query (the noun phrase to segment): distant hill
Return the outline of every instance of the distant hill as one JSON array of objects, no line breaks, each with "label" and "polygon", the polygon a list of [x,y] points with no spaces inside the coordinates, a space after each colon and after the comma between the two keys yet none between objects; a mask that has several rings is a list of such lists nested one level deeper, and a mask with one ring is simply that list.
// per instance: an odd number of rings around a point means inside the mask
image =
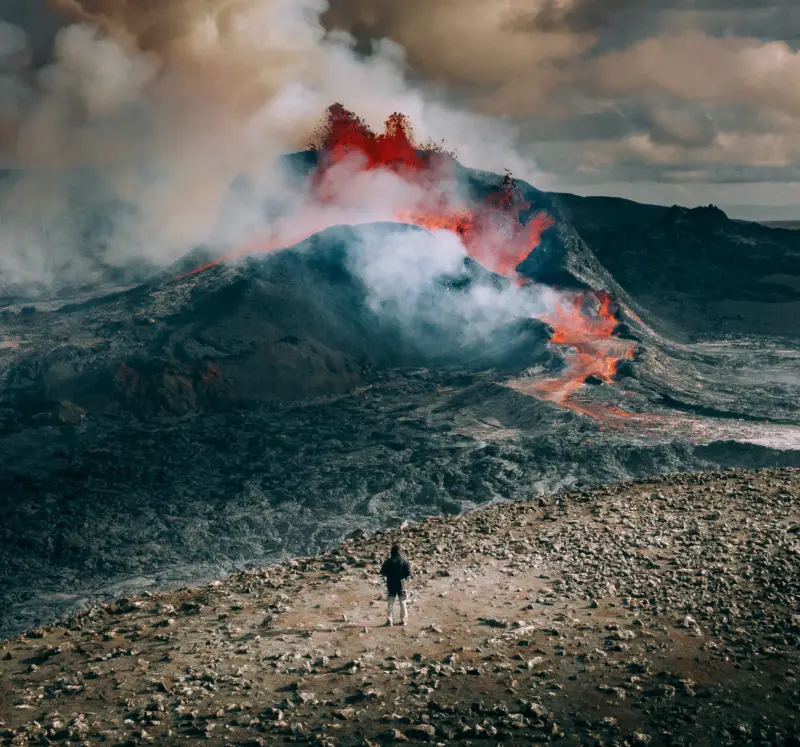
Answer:
[{"label": "distant hill", "polygon": [[612,228],[631,223],[647,223],[655,221],[669,209],[665,206],[646,204],[622,198],[601,196],[582,196],[566,193],[547,193],[553,203],[560,211],[563,218],[573,224],[579,232],[588,228]]},{"label": "distant hill", "polygon": [[[666,323],[669,332],[679,335],[681,330],[691,329],[699,336],[741,334],[796,336],[800,333],[800,234],[755,223],[731,219],[720,209],[711,205],[692,209],[678,206],[659,208],[616,199],[567,197],[560,202],[572,208],[572,222],[599,262],[636,301]],[[602,215],[603,207],[611,214]]]},{"label": "distant hill", "polygon": [[800,220],[780,220],[778,221],[759,221],[760,225],[772,228],[791,230],[800,230]]},{"label": "distant hill", "polygon": [[[563,218],[569,221],[579,230],[589,228],[611,228],[628,224],[643,224],[655,221],[668,210],[668,206],[643,203],[624,198],[603,196],[584,196],[560,192],[545,193],[559,210]],[[765,227],[792,230],[800,230],[800,218],[778,218],[774,216],[769,219],[737,218],[732,216],[731,220],[737,223],[756,223]],[[754,215],[758,212],[749,206],[733,206],[725,209],[729,216]]]}]

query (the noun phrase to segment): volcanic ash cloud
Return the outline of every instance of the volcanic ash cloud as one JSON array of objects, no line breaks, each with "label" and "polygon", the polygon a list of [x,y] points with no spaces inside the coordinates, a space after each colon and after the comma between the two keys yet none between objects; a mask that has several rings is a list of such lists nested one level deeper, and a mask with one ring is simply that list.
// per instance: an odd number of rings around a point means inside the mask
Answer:
[{"label": "volcanic ash cloud", "polygon": [[[327,34],[318,18],[328,5],[318,0],[165,0],[137,3],[109,0],[55,0],[66,24],[57,32],[47,65],[37,67],[26,30],[6,23],[0,29],[0,62],[5,73],[1,84],[8,93],[0,107],[0,157],[5,167],[18,170],[0,186],[0,212],[3,216],[0,270],[4,283],[85,281],[102,266],[125,266],[135,260],[166,262],[207,239],[216,223],[222,200],[237,173],[254,174],[264,199],[288,189],[273,163],[280,153],[305,148],[314,125],[332,101],[345,101],[371,124],[379,124],[393,111],[402,110],[414,121],[421,138],[445,139],[463,155],[484,153],[482,166],[495,169],[515,162],[505,132],[497,125],[449,110],[433,96],[409,86],[403,76],[403,50],[389,42],[381,42],[367,59],[355,55],[348,34]],[[219,240],[241,240],[235,226]]]}]

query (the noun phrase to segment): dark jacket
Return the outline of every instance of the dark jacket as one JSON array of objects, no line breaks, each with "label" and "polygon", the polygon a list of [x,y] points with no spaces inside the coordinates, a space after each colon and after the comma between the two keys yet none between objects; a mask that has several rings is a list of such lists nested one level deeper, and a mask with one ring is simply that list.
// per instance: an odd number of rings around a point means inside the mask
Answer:
[{"label": "dark jacket", "polygon": [[380,573],[386,578],[388,594],[399,595],[405,593],[405,580],[411,576],[411,567],[408,561],[401,555],[396,555],[388,558],[382,565]]}]

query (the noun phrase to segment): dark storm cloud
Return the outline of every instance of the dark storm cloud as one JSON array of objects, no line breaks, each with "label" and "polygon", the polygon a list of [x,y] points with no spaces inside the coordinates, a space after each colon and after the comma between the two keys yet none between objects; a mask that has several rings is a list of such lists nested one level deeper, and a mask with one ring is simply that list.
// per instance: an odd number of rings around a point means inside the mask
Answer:
[{"label": "dark storm cloud", "polygon": [[702,105],[695,102],[679,102],[663,99],[659,101],[631,102],[625,107],[629,112],[630,121],[636,131],[649,133],[652,140],[659,144],[679,144],[685,146],[707,146],[712,143],[717,133],[717,126],[709,111]]},{"label": "dark storm cloud", "polygon": [[[493,115],[532,116],[560,111],[569,117],[574,111],[566,100],[576,91],[595,98],[626,99],[658,91],[691,100],[723,101],[752,98],[752,104],[763,104],[757,87],[785,90],[778,47],[759,49],[759,40],[783,39],[800,26],[800,6],[788,0],[724,3],[717,0],[522,0],[497,7],[495,0],[406,0],[334,0],[322,19],[329,27],[351,31],[363,42],[388,36],[405,48],[409,65],[416,75],[465,90],[473,88],[473,105]],[[695,81],[702,84],[711,75],[719,76],[727,90],[699,84],[694,92],[689,90]],[[745,73],[746,86],[738,93],[728,71]],[[759,71],[758,65],[773,66]]]},{"label": "dark storm cloud", "polygon": [[641,133],[650,133],[653,141],[662,144],[678,144],[688,146],[702,146],[711,144],[718,129],[718,122],[703,105],[692,102],[683,102],[665,97],[651,97],[645,100],[619,101],[605,106],[601,109],[587,112],[575,111],[569,118],[539,117],[518,120],[527,142],[546,141],[556,141],[577,143],[593,141],[611,141]]},{"label": "dark storm cloud", "polygon": [[691,29],[713,36],[733,36],[786,41],[796,49],[800,44],[800,4],[794,0],[773,0],[762,2],[755,0],[637,0],[579,0],[567,6],[554,0],[549,0],[542,9],[528,14],[527,23],[534,30],[554,32],[590,33],[598,36],[592,54],[624,47],[644,38]]},{"label": "dark storm cloud", "polygon": [[548,0],[542,8],[531,15],[532,25],[543,30],[569,30],[579,33],[603,31],[613,27],[633,26],[642,31],[648,28],[652,31],[661,30],[668,19],[690,14],[699,19],[702,29],[710,33],[734,33],[738,35],[777,38],[784,38],[787,31],[797,31],[800,20],[800,5],[794,0],[684,0],[580,0],[566,5],[555,0]]},{"label": "dark storm cloud", "polygon": [[[787,166],[751,166],[739,164],[698,164],[692,160],[667,164],[654,164],[632,158],[621,158],[598,170],[581,168],[579,157],[565,149],[558,155],[558,147],[549,146],[541,151],[549,151],[549,157],[540,158],[541,165],[552,164],[554,173],[568,174],[567,181],[559,180],[559,184],[571,185],[576,189],[591,186],[598,187],[594,192],[602,194],[606,184],[631,184],[632,188],[628,195],[632,199],[646,202],[653,199],[648,197],[641,185],[660,184],[667,191],[686,186],[699,187],[710,184],[743,187],[754,184],[769,184],[774,186],[800,183],[800,164]],[[681,202],[676,197],[666,201]],[[655,201],[665,200],[659,196]]]},{"label": "dark storm cloud", "polygon": [[638,128],[634,119],[621,106],[612,106],[602,110],[583,113],[578,112],[565,120],[547,117],[519,119],[519,127],[524,133],[526,141],[558,141],[578,143],[585,141],[602,140],[611,140],[637,132]]},{"label": "dark storm cloud", "polygon": [[[576,0],[566,3],[559,0],[521,0],[495,11],[510,28],[534,32],[598,34],[597,45],[602,48],[683,26],[691,19],[695,27],[712,34],[731,34],[776,39],[800,34],[800,5],[794,0],[629,0]],[[447,16],[455,17],[459,5],[443,0],[330,0],[329,9],[321,17],[328,26],[348,30],[361,40],[401,36],[426,19],[442,19],[442,41],[446,40]],[[491,2],[462,0],[462,12],[480,22],[480,14],[474,14],[474,8]]]}]

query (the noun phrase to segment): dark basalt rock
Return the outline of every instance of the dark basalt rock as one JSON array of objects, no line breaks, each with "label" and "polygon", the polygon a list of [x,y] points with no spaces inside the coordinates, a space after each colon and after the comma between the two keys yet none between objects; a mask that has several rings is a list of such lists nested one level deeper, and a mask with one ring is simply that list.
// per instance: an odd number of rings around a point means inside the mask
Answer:
[{"label": "dark basalt rock", "polygon": [[774,229],[759,224],[732,220],[715,205],[691,209],[683,207],[660,208],[622,201],[609,203],[603,198],[581,198],[561,195],[555,202],[568,205],[565,211],[592,254],[625,291],[624,300],[652,326],[672,337],[686,338],[732,335],[780,336],[796,340],[800,332],[800,232]]},{"label": "dark basalt rock", "polygon": [[623,322],[617,325],[612,332],[613,335],[622,339],[630,340],[638,342],[641,342],[641,336],[635,333],[629,324]]},{"label": "dark basalt rock", "polygon": [[588,376],[584,380],[584,384],[592,386],[598,386],[602,385],[606,383],[602,378],[593,374]]}]

